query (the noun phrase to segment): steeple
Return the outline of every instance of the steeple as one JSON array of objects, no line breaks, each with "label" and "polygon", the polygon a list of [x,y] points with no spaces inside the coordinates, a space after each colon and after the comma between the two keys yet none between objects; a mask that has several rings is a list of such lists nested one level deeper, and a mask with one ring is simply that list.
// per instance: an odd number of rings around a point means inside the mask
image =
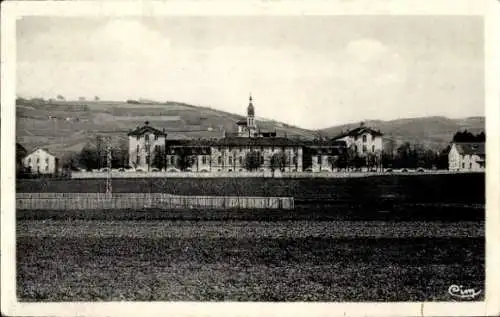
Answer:
[{"label": "steeple", "polygon": [[255,110],[253,105],[253,101],[251,93],[250,92],[249,100],[249,104],[247,110],[247,115],[250,116],[255,116]]}]

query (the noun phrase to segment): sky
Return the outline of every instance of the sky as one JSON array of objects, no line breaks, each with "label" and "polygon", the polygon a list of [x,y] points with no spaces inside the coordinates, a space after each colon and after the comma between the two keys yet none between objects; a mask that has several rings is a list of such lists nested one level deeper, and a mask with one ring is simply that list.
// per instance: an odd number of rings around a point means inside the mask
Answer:
[{"label": "sky", "polygon": [[481,17],[467,16],[261,16],[233,17],[229,16],[173,17],[153,18],[25,17],[17,22],[17,96],[53,98],[60,94],[70,99],[99,97],[103,100],[120,100],[146,98],[161,101],[179,101],[245,115],[249,93],[253,96],[257,116],[273,119],[309,129],[318,129],[336,125],[377,119],[384,120],[428,116],[446,116],[452,118],[484,115],[484,83],[483,22]]}]

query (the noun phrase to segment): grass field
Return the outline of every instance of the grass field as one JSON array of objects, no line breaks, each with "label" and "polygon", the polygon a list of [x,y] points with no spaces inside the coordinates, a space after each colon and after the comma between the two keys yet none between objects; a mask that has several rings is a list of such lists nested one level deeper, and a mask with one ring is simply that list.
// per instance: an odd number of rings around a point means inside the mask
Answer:
[{"label": "grass field", "polygon": [[459,283],[478,289],[484,289],[484,228],[481,222],[427,223],[411,222],[388,223],[384,222],[264,222],[218,221],[208,222],[66,221],[35,221],[21,220],[17,226],[17,292],[21,301],[197,300],[314,301],[429,301],[452,300],[447,293],[448,286]]},{"label": "grass field", "polygon": [[[311,202],[325,204],[353,202],[371,205],[390,195],[395,202],[406,203],[446,203],[485,204],[485,179],[484,174],[447,174],[445,175],[386,175],[361,178],[303,179],[234,178],[201,178],[197,179],[181,178],[149,179],[114,179],[112,183],[114,192],[164,192],[183,195],[244,196],[291,196],[295,198],[297,204],[310,204]],[[18,180],[16,186],[16,192],[105,192],[105,179],[45,180]]]}]

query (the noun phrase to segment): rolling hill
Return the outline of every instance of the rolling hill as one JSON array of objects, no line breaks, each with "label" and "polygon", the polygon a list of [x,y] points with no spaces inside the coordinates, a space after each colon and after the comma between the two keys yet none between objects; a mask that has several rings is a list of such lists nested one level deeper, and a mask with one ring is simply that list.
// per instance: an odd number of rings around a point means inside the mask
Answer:
[{"label": "rolling hill", "polygon": [[[58,156],[70,152],[79,152],[86,143],[95,141],[96,135],[105,133],[113,136],[113,143],[119,143],[125,141],[127,132],[148,121],[156,128],[166,130],[169,139],[202,138],[219,138],[226,132],[236,132],[236,122],[244,117],[239,115],[205,107],[199,107],[183,103],[170,101],[165,103],[151,102],[132,103],[108,101],[55,101],[45,102],[26,100],[18,100],[16,108],[16,135],[17,141],[24,145],[29,150],[39,147],[45,147]],[[264,130],[276,130],[279,135],[295,136],[303,138],[310,138],[314,137],[314,132],[271,120],[260,119],[258,123],[260,128]]]},{"label": "rolling hill", "polygon": [[[87,142],[94,143],[97,134],[108,133],[113,136],[114,144],[126,142],[126,133],[147,121],[156,128],[166,130],[169,139],[202,138],[217,138],[223,136],[224,132],[236,132],[236,121],[245,118],[240,115],[205,107],[200,107],[174,101],[164,102],[143,101],[139,103],[131,103],[112,101],[58,101],[42,102],[38,100],[22,100],[17,101],[16,114],[16,140],[29,150],[39,147],[45,147],[57,155],[61,156],[68,152],[79,152]],[[461,119],[450,119],[443,117],[425,117],[414,119],[403,119],[388,121],[366,121],[365,124],[381,130],[387,140],[393,140],[398,144],[406,141],[417,142],[434,149],[441,149],[449,142],[456,131],[466,129],[473,132],[484,131],[484,117],[473,117]],[[259,127],[265,130],[276,130],[279,136],[298,137],[310,140],[319,134],[332,137],[347,129],[356,127],[358,123],[332,127],[316,131],[304,129],[276,121],[259,118],[258,123]]]},{"label": "rolling hill", "polygon": [[[454,134],[458,131],[467,130],[473,133],[478,133],[485,130],[485,117],[472,117],[457,119],[451,119],[444,117],[434,116],[436,117],[426,117],[406,119],[400,119],[388,121],[375,120],[371,121],[366,121],[364,125],[379,129],[384,135],[384,141],[394,140],[396,144],[400,144],[404,142],[419,143],[431,149],[439,150],[446,146],[452,139]],[[327,128],[319,131],[323,136],[332,137],[344,131],[357,127],[359,123],[354,124],[349,124]]]}]

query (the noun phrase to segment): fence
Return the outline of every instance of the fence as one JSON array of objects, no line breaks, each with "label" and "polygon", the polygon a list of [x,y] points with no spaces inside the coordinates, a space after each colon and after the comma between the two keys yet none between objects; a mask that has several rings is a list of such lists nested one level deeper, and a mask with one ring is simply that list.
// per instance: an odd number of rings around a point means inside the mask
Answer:
[{"label": "fence", "polygon": [[185,196],[160,193],[119,193],[108,196],[103,193],[16,193],[16,208],[26,210],[30,209],[45,210],[78,210],[101,209],[142,209],[146,208],[163,209],[193,209],[197,208],[216,209],[294,209],[294,201],[293,197],[248,197],[226,196]]}]

